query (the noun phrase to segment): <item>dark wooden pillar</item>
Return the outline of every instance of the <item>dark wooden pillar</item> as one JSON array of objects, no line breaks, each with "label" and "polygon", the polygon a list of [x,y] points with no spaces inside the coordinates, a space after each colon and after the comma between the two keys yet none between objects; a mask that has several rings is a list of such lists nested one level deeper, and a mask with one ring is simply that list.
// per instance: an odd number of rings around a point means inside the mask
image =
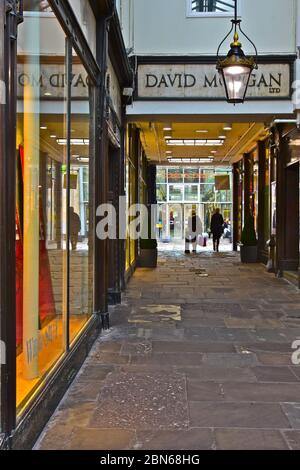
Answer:
[{"label": "dark wooden pillar", "polygon": [[152,204],[152,205],[157,203],[156,194],[156,173],[157,173],[155,165],[150,164],[148,165],[147,174],[147,198],[148,204]]},{"label": "dark wooden pillar", "polygon": [[16,251],[15,247],[16,235],[15,209],[16,205],[16,100],[17,27],[18,19],[16,10],[17,6],[16,2],[0,2],[0,84],[1,88],[0,97],[0,303],[1,341],[5,348],[5,364],[1,366],[1,421],[0,432],[10,434],[16,423],[16,273]]},{"label": "dark wooden pillar", "polygon": [[108,258],[109,262],[107,267],[109,274],[108,297],[109,303],[114,305],[121,302],[121,280],[120,273],[121,269],[120,260],[121,250],[119,233],[119,216],[120,210],[119,206],[120,184],[120,165],[121,153],[120,149],[114,149],[109,145],[109,184],[108,201],[115,209],[117,218],[116,219],[116,229],[117,239],[108,239]]},{"label": "dark wooden pillar", "polygon": [[[107,154],[108,150],[107,146],[108,134],[105,116],[106,100],[106,78],[108,49],[108,19],[102,16],[97,22],[97,61],[101,70],[101,79],[96,91],[95,108],[96,117],[95,126],[95,133],[96,137],[95,142],[95,212],[99,205],[107,203],[107,183],[108,179],[107,158]],[[94,267],[94,306],[95,312],[102,314],[107,312],[108,308],[107,290],[108,286],[107,257],[107,244],[106,240],[99,240],[95,234]],[[95,222],[97,226],[99,219],[97,218]]]},{"label": "dark wooden pillar", "polygon": [[239,182],[240,178],[239,169],[239,163],[234,163],[233,166],[233,251],[238,251],[239,233]]},{"label": "dark wooden pillar", "polygon": [[156,189],[156,183],[157,169],[156,165],[149,164],[147,170],[147,201],[149,220],[149,228],[151,227],[152,232],[149,233],[155,233],[155,228],[156,220],[153,220],[153,217],[155,217],[155,215],[152,210],[151,212],[152,206],[157,206]]},{"label": "dark wooden pillar", "polygon": [[276,253],[277,259],[276,266],[277,264],[278,275],[282,275],[284,268],[283,264],[285,256],[285,230],[286,220],[285,208],[286,180],[285,176],[286,176],[285,168],[287,157],[287,153],[288,149],[283,140],[281,138],[280,143],[279,152],[277,156],[277,162],[276,169],[277,167],[276,178]]},{"label": "dark wooden pillar", "polygon": [[258,182],[258,215],[257,219],[258,251],[258,257],[259,261],[266,263],[268,258],[268,253],[266,248],[265,229],[265,220],[268,216],[267,212],[268,208],[266,205],[266,196],[265,198],[266,190],[266,146],[264,141],[259,141],[258,144],[259,169]]},{"label": "dark wooden pillar", "polygon": [[244,206],[244,222],[251,214],[252,216],[251,203],[251,182],[252,174],[251,155],[249,154],[245,154],[243,158],[244,166],[244,202],[243,200]]}]

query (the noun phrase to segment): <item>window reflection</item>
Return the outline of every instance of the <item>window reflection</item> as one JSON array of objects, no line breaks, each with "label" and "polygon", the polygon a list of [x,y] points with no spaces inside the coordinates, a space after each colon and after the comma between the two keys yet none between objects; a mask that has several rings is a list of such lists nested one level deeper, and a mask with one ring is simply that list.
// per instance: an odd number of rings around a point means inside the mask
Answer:
[{"label": "window reflection", "polygon": [[93,254],[91,222],[90,218],[92,214],[90,204],[90,166],[92,159],[90,136],[90,97],[88,76],[81,61],[73,50],[72,61],[73,84],[72,89],[71,116],[71,153],[70,176],[70,205],[69,209],[70,251],[70,281],[69,286],[70,292],[70,340],[72,341],[80,331],[92,313],[92,299],[93,287],[92,276]]},{"label": "window reflection", "polygon": [[[57,136],[66,140],[66,101],[65,88],[61,88],[59,98],[53,99],[53,107],[46,102],[44,94],[49,68],[55,67],[61,74],[65,74],[65,36],[57,20],[53,17],[49,26],[49,35],[43,35],[43,21],[38,15],[30,18],[20,26],[18,48],[18,65],[17,74],[18,84],[16,162],[16,284],[17,340],[17,407],[20,412],[28,401],[34,391],[65,350],[65,320],[64,287],[67,281],[67,273],[65,267],[66,245],[66,235],[64,222],[66,217],[66,188],[63,184],[63,176],[66,166],[66,147],[58,145]],[[57,37],[56,48],[52,49],[52,36]],[[56,55],[60,55],[57,63]],[[58,44],[62,49],[57,50]]]},{"label": "window reflection", "polygon": [[[18,44],[17,89],[16,196],[16,303],[17,319],[16,324],[17,348],[17,407],[19,412],[24,410],[37,387],[41,384],[68,348],[68,339],[74,340],[93,312],[93,249],[91,241],[93,230],[93,212],[91,204],[93,191],[90,168],[93,168],[93,152],[90,133],[92,128],[90,103],[91,89],[87,73],[74,51],[72,56],[71,113],[71,129],[67,131],[67,90],[66,38],[56,17],[47,18],[36,14],[27,17],[20,27]],[[69,137],[71,145],[70,166],[67,156]],[[46,8],[46,2],[38,2],[35,8]],[[46,20],[47,28],[43,27]]]},{"label": "window reflection", "polygon": [[31,11],[46,12],[50,12],[52,11],[47,0],[24,0],[23,5],[24,11]]}]

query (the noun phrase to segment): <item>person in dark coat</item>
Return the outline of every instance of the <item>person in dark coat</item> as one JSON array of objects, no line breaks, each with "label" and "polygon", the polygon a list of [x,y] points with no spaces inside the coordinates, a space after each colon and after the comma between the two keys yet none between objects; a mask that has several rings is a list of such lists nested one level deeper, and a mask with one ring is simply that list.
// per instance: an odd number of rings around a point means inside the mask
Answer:
[{"label": "person in dark coat", "polygon": [[217,208],[211,220],[211,231],[213,235],[213,249],[218,252],[219,250],[220,239],[223,233],[224,227],[224,220],[222,214],[220,213],[220,209]]},{"label": "person in dark coat", "polygon": [[76,250],[77,246],[79,233],[81,230],[81,223],[79,215],[75,212],[73,207],[70,207],[70,237],[72,248],[72,250]]}]

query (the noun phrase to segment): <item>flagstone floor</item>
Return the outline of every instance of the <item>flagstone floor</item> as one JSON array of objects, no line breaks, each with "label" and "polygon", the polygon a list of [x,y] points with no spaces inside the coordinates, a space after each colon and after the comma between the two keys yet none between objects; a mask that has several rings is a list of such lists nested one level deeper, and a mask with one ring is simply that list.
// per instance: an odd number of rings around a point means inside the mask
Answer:
[{"label": "flagstone floor", "polygon": [[161,253],[157,270],[139,269],[131,280],[121,305],[111,309],[112,328],[98,339],[88,359],[36,444],[35,449],[74,449],[119,450],[136,449],[169,450],[238,449],[300,449],[300,365],[292,365],[292,344],[300,335],[300,292],[292,285],[267,273],[262,265],[241,265],[237,254],[225,251],[218,254],[204,252],[188,256],[179,251],[173,252],[166,248]]}]

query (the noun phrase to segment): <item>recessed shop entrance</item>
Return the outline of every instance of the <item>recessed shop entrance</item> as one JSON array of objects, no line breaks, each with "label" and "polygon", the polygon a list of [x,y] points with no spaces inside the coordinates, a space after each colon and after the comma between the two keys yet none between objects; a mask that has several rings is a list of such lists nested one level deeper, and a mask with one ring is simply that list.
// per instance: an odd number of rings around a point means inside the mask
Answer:
[{"label": "recessed shop entrance", "polygon": [[284,247],[285,251],[284,262],[284,271],[288,273],[293,277],[293,273],[298,280],[299,256],[299,237],[300,233],[299,226],[299,162],[296,162],[287,166],[286,171],[286,197],[285,202],[286,214],[286,220],[282,221],[278,220],[278,224],[284,224],[285,235],[284,238]]}]

